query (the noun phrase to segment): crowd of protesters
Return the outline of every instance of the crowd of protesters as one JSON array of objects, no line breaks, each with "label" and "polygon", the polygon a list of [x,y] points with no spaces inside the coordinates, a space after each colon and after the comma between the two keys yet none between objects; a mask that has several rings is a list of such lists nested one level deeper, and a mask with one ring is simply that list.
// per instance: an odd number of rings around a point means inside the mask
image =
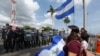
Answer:
[{"label": "crowd of protesters", "polygon": [[63,35],[66,33],[63,31],[58,32],[57,30],[48,31],[40,30],[32,30],[34,31],[30,30],[25,30],[22,28],[17,27],[15,28],[17,29],[13,30],[11,25],[7,24],[2,28],[2,38],[1,38],[3,41],[3,46],[5,50],[5,52],[10,52],[8,51],[12,52],[16,50],[19,50],[33,47],[40,47],[40,46],[49,44],[51,41],[51,39],[53,35],[62,35],[60,36],[65,37]]},{"label": "crowd of protesters", "polygon": [[88,42],[89,36],[87,32],[84,28],[81,28],[81,30],[76,26],[70,27],[70,26],[68,27],[72,30],[71,31],[67,39],[65,46],[63,47],[64,53],[65,51],[64,56],[95,56],[92,52],[88,50]]}]

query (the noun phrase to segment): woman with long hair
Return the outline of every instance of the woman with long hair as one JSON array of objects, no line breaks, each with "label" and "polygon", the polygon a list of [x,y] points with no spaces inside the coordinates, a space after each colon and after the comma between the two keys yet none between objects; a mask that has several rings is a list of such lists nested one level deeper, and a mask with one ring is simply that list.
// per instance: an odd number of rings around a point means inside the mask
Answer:
[{"label": "woman with long hair", "polygon": [[81,38],[79,34],[79,28],[78,27],[73,25],[74,26],[69,26],[70,30],[71,28],[71,33],[70,34],[67,38],[66,44],[63,48],[64,52],[65,52],[65,56],[81,56]]}]

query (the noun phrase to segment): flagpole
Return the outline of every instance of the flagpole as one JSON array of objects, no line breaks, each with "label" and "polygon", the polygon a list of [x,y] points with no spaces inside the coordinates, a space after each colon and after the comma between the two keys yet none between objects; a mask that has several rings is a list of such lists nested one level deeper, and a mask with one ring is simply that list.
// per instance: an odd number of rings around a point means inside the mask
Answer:
[{"label": "flagpole", "polygon": [[51,16],[52,22],[52,30],[54,27],[54,21],[53,16]]},{"label": "flagpole", "polygon": [[[74,9],[73,18],[73,25],[75,25],[75,7],[74,5]],[[73,0],[74,2],[72,3],[75,5],[74,1],[75,3],[75,1]]]},{"label": "flagpole", "polygon": [[87,29],[86,28],[86,9],[85,0],[83,0],[83,28]]}]

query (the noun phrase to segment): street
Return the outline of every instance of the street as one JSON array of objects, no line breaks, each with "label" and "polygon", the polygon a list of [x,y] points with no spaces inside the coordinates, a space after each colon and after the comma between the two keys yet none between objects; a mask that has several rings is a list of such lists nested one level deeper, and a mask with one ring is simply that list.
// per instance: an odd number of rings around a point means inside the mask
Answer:
[{"label": "street", "polygon": [[37,52],[36,51],[40,49],[40,47],[37,47],[33,48],[35,47],[31,48],[22,50],[12,52],[4,53],[3,44],[1,40],[0,41],[0,56],[35,56],[33,55]]},{"label": "street", "polygon": [[25,49],[25,50],[16,51],[9,53],[1,54],[0,56],[34,56],[34,55],[39,48],[40,50],[40,47],[36,47],[36,48]]}]

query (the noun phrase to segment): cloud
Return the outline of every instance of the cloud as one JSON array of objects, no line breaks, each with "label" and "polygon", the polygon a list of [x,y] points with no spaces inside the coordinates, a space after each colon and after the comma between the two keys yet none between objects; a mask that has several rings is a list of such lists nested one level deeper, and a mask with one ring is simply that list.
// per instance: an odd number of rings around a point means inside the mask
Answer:
[{"label": "cloud", "polygon": [[25,2],[24,0],[25,4],[29,10],[33,11],[34,12],[38,10],[39,8],[39,7],[38,3],[33,0],[27,0],[29,1],[25,0]]},{"label": "cloud", "polygon": [[7,17],[1,14],[0,15],[0,25],[4,25],[4,23],[6,23],[10,22],[10,18]]},{"label": "cloud", "polygon": [[[82,1],[84,0],[74,0],[75,4],[78,5],[82,5],[83,4]],[[89,5],[92,0],[85,0],[86,5]]]},{"label": "cloud", "polygon": [[[55,12],[51,18],[51,13],[50,12],[45,14],[44,13],[45,20],[41,21],[43,22],[37,23],[37,27],[39,28],[42,27],[49,26],[53,27],[55,25],[55,21],[53,20],[57,19],[55,17],[56,13]],[[68,16],[70,19],[71,21],[71,16]],[[64,19],[63,18],[63,20],[64,20]]]},{"label": "cloud", "polygon": [[[17,4],[16,5],[16,19],[17,25],[27,25],[32,26],[38,28],[48,26],[52,26],[53,25],[51,17],[51,14],[50,13],[46,13],[44,16],[46,19],[44,21],[40,22],[37,21],[36,17],[36,13],[39,9],[40,7],[38,3],[33,0],[16,0]],[[7,18],[5,19],[0,19],[1,22],[2,20],[2,23],[0,22],[1,25],[3,23],[10,22],[11,12],[11,2],[12,1],[8,0],[6,2],[5,1],[6,0],[1,0],[0,5],[0,9],[3,9],[1,10],[0,11],[1,11],[0,14],[1,16],[2,14],[2,17],[0,16],[2,18]],[[4,1],[6,3],[7,4],[4,4]],[[3,22],[4,21],[6,22]]]},{"label": "cloud", "polygon": [[57,0],[57,3],[62,3],[66,1],[67,0]]},{"label": "cloud", "polygon": [[46,19],[39,23],[37,23],[37,27],[39,28],[42,27],[51,26],[51,28],[54,24],[55,23],[51,20],[55,18],[53,17],[52,19],[51,14],[52,13],[47,13],[45,14],[44,15],[44,16]]},{"label": "cloud", "polygon": [[[21,0],[18,1],[20,3],[18,4],[20,8],[18,8],[18,10],[19,12],[17,13],[18,14],[18,17],[20,20],[19,20],[19,23],[20,21],[25,22],[26,24],[32,24],[33,22],[36,21],[36,18],[35,15],[36,15],[36,12],[39,9],[39,4],[37,2],[34,2],[34,0],[24,0],[21,2]],[[23,21],[23,20],[25,20]],[[20,4],[20,5],[19,5]]]},{"label": "cloud", "polygon": [[[77,5],[82,5],[83,4],[82,1],[84,0],[74,0],[74,3]],[[62,3],[66,1],[67,0],[56,0],[57,3]],[[86,2],[85,1],[86,5],[90,5],[88,4],[93,0],[85,0]]]},{"label": "cloud", "polygon": [[[16,21],[17,21],[17,24],[22,24],[23,25],[23,24],[35,24],[33,22],[35,22],[36,21],[36,11],[38,11],[39,8],[41,7],[39,5],[38,2],[35,1],[33,0],[16,0],[17,3],[16,3]],[[5,19],[3,19],[5,17],[9,18],[9,20],[6,20],[6,22],[9,22],[10,18],[11,18],[11,0],[0,0],[0,15],[2,15],[2,19],[0,19],[0,21],[2,20],[5,20]],[[1,22],[0,22],[1,23]]]}]

